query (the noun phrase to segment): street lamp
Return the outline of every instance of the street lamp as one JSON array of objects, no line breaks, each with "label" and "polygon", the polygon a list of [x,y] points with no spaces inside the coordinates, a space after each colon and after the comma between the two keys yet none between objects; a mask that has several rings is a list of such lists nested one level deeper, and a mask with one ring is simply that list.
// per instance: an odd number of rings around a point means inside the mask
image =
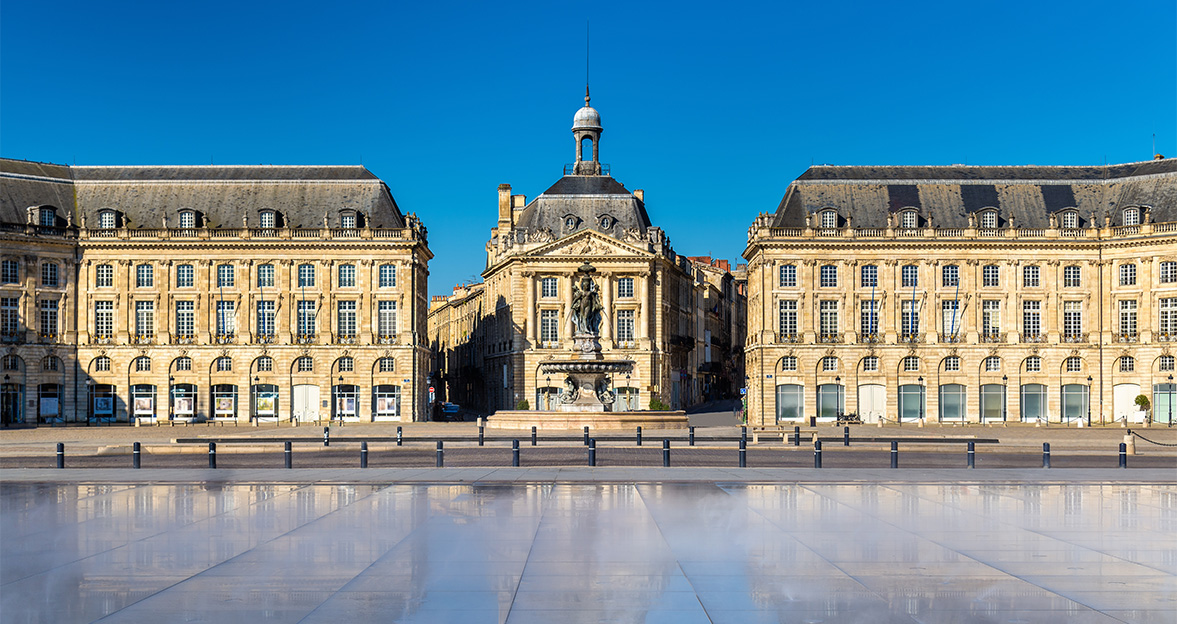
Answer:
[{"label": "street lamp", "polygon": [[841,416],[842,400],[842,393],[840,376],[835,376],[836,394],[837,399],[836,412],[836,417]]},{"label": "street lamp", "polygon": [[174,376],[169,375],[169,421],[174,421]]},{"label": "street lamp", "polygon": [[917,380],[919,385],[921,389],[921,393],[919,399],[919,420],[922,424],[924,417],[924,404],[926,400],[926,392],[924,386],[924,378],[920,375]]},{"label": "street lamp", "polygon": [[1172,421],[1173,397],[1174,393],[1173,380],[1173,376],[1171,373],[1168,377],[1169,402],[1168,403],[1168,421],[1167,426],[1172,427]]},{"label": "street lamp", "polygon": [[[10,404],[12,404],[13,399],[9,397],[11,391],[9,387],[10,383],[10,376],[6,373],[4,376],[3,392],[6,398],[8,398]],[[16,415],[14,413],[10,415],[8,412],[8,407],[7,405],[3,407],[5,411],[3,415],[3,426],[6,427],[9,425],[10,416]]]},{"label": "street lamp", "polygon": [[1003,424],[1007,419],[1008,390],[1008,376],[1003,374],[1002,378],[1003,384],[1003,395],[1002,414],[1002,418]]},{"label": "street lamp", "polygon": [[633,394],[630,389],[632,388],[631,383],[631,373],[627,372],[626,376],[627,398],[626,397],[627,410],[632,409],[638,407],[635,405],[630,405],[630,402],[635,400]]},{"label": "street lamp", "polygon": [[[92,416],[92,409],[93,399],[91,386],[93,382],[88,376],[85,381],[87,396],[87,426],[91,426]],[[7,382],[7,375],[6,380]]]},{"label": "street lamp", "polygon": [[1091,392],[1092,376],[1088,374],[1087,381],[1087,422],[1087,426],[1090,427],[1091,425],[1091,401],[1090,396]]}]

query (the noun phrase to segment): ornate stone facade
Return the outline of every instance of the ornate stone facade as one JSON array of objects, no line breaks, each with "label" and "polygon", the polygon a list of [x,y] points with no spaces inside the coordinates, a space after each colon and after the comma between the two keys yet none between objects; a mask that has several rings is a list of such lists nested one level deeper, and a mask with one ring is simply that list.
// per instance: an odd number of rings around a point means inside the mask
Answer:
[{"label": "ornate stone facade", "polygon": [[[19,191],[4,197],[5,259],[17,241],[42,263],[56,257],[70,259],[61,273],[58,338],[47,339],[43,315],[33,314],[31,289],[0,284],[0,297],[21,300],[20,323],[40,328],[7,339],[23,375],[5,387],[22,394],[25,402],[5,416],[32,423],[30,408],[45,421],[209,420],[421,420],[425,418],[427,264],[431,257],[424,228],[414,215],[402,215],[383,182],[361,167],[63,167],[0,160],[6,188]],[[13,224],[11,213],[26,204],[51,207],[69,223],[50,229]],[[41,362],[48,347],[64,354],[55,379],[33,374],[29,362]],[[46,401],[46,384],[56,384],[59,401]],[[46,292],[38,288],[38,310]]]},{"label": "ornate stone facade", "polygon": [[1177,159],[1104,167],[813,167],[791,185],[775,214],[760,214],[748,232],[748,328],[749,422],[760,424],[809,419],[832,420],[839,411],[859,414],[865,420],[1018,421],[1105,421],[1139,418],[1134,400],[1140,393],[1152,399],[1154,420],[1168,421],[1177,328]]}]

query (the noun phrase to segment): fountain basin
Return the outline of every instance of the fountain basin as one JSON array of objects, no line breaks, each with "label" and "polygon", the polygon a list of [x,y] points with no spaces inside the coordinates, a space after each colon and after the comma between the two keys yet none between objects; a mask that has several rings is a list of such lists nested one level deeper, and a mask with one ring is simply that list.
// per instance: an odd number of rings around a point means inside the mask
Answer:
[{"label": "fountain basin", "polygon": [[590,432],[603,431],[615,432],[620,431],[633,432],[639,425],[645,430],[671,429],[678,430],[688,428],[689,420],[684,411],[628,411],[594,412],[531,410],[505,410],[496,412],[486,420],[486,427],[492,429],[529,431],[534,426],[539,431],[582,431],[585,426],[590,427]]}]

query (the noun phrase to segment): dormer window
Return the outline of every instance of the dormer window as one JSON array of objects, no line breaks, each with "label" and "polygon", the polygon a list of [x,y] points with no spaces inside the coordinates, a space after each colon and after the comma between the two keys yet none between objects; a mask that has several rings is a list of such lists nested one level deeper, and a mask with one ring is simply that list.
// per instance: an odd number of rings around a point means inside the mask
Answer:
[{"label": "dormer window", "polygon": [[918,215],[916,211],[912,210],[902,211],[900,222],[902,228],[907,229],[915,229],[918,225]]},{"label": "dormer window", "polygon": [[821,211],[820,216],[820,227],[824,229],[834,229],[837,225],[837,212],[831,209]]},{"label": "dormer window", "polygon": [[260,227],[264,229],[272,229],[276,227],[275,223],[276,221],[274,212],[269,210],[260,212],[259,216],[260,220]]},{"label": "dormer window", "polygon": [[345,212],[341,214],[341,227],[345,229],[355,229],[357,226],[357,222],[356,213],[352,212]]},{"label": "dormer window", "polygon": [[982,229],[996,229],[998,224],[997,212],[994,210],[986,210],[981,213],[980,218],[980,224]]},{"label": "dormer window", "polygon": [[39,209],[39,225],[45,227],[54,227],[56,220],[56,214],[55,209],[48,207],[43,207]]},{"label": "dormer window", "polygon": [[1126,208],[1123,213],[1123,225],[1128,226],[1135,226],[1140,224],[1140,210],[1137,208]]},{"label": "dormer window", "polygon": [[114,229],[116,226],[115,212],[111,210],[106,210],[99,213],[99,227],[102,229]]},{"label": "dormer window", "polygon": [[578,226],[579,220],[575,215],[566,215],[564,219],[564,226],[567,231],[572,231]]},{"label": "dormer window", "polygon": [[183,229],[191,229],[195,227],[195,212],[190,210],[186,210],[179,213],[179,226]]},{"label": "dormer window", "polygon": [[1065,229],[1077,229],[1079,226],[1079,221],[1078,212],[1074,210],[1063,211],[1061,215],[1061,227]]}]

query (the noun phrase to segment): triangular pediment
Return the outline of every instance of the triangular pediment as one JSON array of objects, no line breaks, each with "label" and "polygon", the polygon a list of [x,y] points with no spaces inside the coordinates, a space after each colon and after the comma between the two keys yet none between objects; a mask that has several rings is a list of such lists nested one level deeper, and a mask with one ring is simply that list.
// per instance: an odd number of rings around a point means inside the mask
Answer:
[{"label": "triangular pediment", "polygon": [[651,257],[653,254],[647,250],[596,232],[592,230],[584,230],[573,235],[532,249],[522,255],[526,257],[598,258],[619,257]]}]

